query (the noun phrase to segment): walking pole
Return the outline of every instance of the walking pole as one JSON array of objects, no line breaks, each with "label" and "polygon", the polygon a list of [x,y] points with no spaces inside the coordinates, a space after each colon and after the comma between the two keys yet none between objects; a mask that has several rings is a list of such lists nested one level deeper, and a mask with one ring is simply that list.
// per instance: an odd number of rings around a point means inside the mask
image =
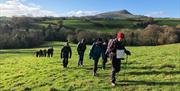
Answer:
[{"label": "walking pole", "polygon": [[126,81],[126,71],[128,58],[128,55],[126,55],[126,60],[124,70],[124,81]]}]

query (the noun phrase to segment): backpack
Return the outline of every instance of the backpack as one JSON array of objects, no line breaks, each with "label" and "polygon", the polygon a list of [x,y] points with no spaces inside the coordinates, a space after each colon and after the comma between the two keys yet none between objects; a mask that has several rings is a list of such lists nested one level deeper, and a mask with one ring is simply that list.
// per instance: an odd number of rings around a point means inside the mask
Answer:
[{"label": "backpack", "polygon": [[85,51],[86,47],[87,46],[83,43],[79,43],[77,50],[80,51]]},{"label": "backpack", "polygon": [[101,57],[102,51],[102,45],[98,45],[94,43],[93,42],[92,48],[90,50],[89,56],[93,58],[94,59],[99,59],[100,55]]},{"label": "backpack", "polygon": [[110,39],[108,43],[108,44],[106,52],[107,55],[111,53],[116,43],[115,44],[116,40],[114,39]]}]

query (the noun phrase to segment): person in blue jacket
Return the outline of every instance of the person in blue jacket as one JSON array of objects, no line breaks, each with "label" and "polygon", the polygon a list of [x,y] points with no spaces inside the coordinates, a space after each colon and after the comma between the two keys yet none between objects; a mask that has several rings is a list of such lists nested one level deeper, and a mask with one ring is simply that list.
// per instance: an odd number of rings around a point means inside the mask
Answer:
[{"label": "person in blue jacket", "polygon": [[91,60],[91,57],[94,61],[93,74],[93,76],[97,76],[97,70],[98,68],[97,67],[99,59],[102,54],[102,39],[100,38],[98,38],[94,44],[93,42],[92,48],[90,50],[89,56]]}]

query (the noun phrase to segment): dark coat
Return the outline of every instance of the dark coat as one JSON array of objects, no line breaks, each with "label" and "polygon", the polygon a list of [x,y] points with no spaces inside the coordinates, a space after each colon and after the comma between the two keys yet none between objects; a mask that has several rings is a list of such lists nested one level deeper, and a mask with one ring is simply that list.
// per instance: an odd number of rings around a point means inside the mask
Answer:
[{"label": "dark coat", "polygon": [[61,58],[66,58],[70,57],[71,59],[72,51],[70,46],[64,46],[61,50],[61,56],[60,54]]},{"label": "dark coat", "polygon": [[100,57],[102,53],[102,44],[98,44],[94,43],[92,46],[92,48],[90,50],[89,57],[94,59],[95,60],[99,60]]},{"label": "dark coat", "polygon": [[79,54],[84,53],[86,49],[86,44],[81,42],[79,42],[77,48],[78,55]]}]

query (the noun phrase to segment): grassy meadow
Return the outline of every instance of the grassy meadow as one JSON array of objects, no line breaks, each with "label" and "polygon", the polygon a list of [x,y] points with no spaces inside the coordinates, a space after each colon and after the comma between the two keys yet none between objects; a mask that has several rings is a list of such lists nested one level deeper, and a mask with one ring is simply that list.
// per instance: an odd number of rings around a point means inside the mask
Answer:
[{"label": "grassy meadow", "polygon": [[[111,64],[109,60],[108,61],[106,70],[102,70],[101,67],[102,60],[99,60],[99,65],[98,74],[97,78],[92,76],[93,61],[89,59],[88,55],[90,47],[89,45],[86,51],[84,61],[85,67],[77,67],[78,57],[76,50],[77,45],[71,44],[73,51],[72,57],[69,61],[68,68],[63,68],[62,64],[62,60],[59,60],[60,50],[65,43],[59,42],[48,42],[36,48],[26,49],[18,49],[0,50],[0,91],[25,91],[23,90],[30,91],[179,91],[180,89],[180,44],[176,44],[157,46],[153,46],[129,47],[126,48],[132,52],[132,56],[128,56],[127,68],[125,77],[124,79],[124,74],[125,60],[122,61],[122,65],[121,70],[119,74],[117,74],[117,87],[112,87],[110,82]],[[55,50],[54,58],[41,57],[43,58],[36,58],[34,52],[37,50],[47,48],[51,46],[53,46]]]},{"label": "grassy meadow", "polygon": [[[140,29],[135,27],[134,28],[134,24],[138,22],[141,22],[135,19],[135,20],[122,19],[112,20],[107,20],[101,19],[97,20],[93,19],[90,19],[90,21],[87,21],[83,19],[65,19],[67,20],[63,20],[63,25],[67,27],[83,30],[89,31],[102,32],[114,32],[118,31],[122,29]],[[155,18],[154,20],[158,23],[156,24],[161,26],[165,25],[172,26],[178,26],[176,25],[180,24],[180,20],[178,19],[167,19]],[[60,19],[57,19],[53,20],[47,20],[37,23],[38,25],[47,27],[50,24],[58,24],[58,21],[60,21]]]}]

